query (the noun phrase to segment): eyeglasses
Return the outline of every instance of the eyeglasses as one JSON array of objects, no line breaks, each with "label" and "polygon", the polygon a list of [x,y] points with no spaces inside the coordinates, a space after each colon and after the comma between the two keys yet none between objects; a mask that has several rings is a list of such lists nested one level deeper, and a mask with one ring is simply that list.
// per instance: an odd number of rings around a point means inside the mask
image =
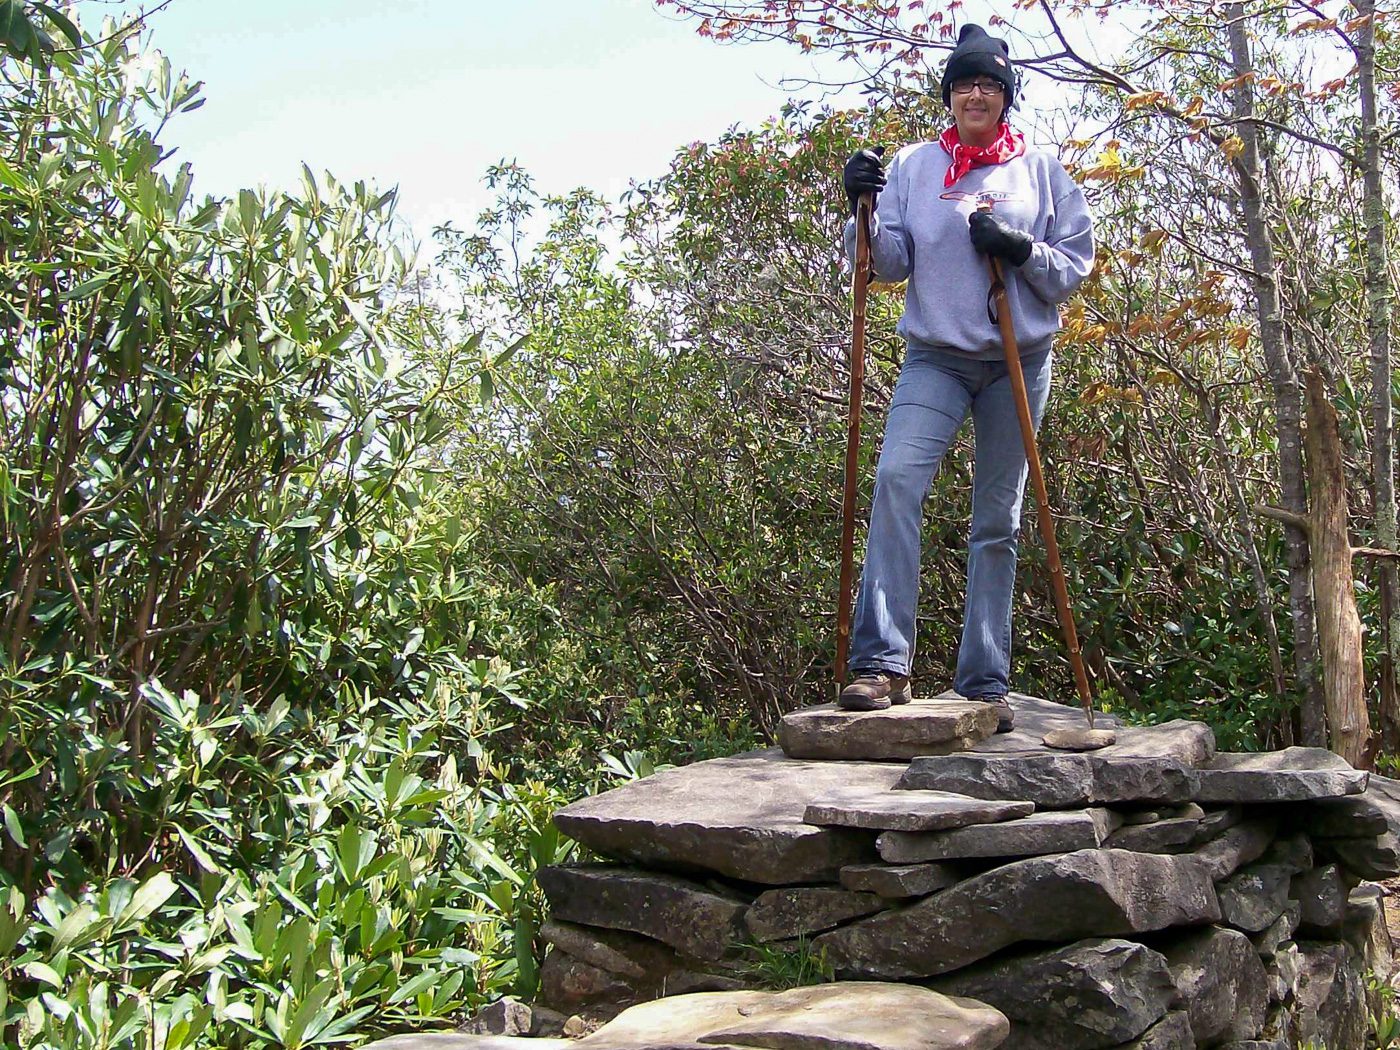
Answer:
[{"label": "eyeglasses", "polygon": [[955,80],[951,86],[952,93],[960,95],[970,94],[976,87],[984,96],[1001,95],[1004,90],[1003,82],[990,78],[983,79],[963,79]]}]

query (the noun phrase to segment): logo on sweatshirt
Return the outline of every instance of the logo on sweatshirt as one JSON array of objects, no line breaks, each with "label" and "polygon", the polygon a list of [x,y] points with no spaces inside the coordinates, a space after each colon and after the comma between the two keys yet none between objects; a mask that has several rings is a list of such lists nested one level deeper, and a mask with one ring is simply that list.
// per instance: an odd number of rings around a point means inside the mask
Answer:
[{"label": "logo on sweatshirt", "polygon": [[997,204],[1017,199],[1014,194],[1002,191],[985,190],[974,193],[955,190],[951,190],[940,194],[940,199],[962,203],[969,202],[979,207],[986,206],[993,209]]}]

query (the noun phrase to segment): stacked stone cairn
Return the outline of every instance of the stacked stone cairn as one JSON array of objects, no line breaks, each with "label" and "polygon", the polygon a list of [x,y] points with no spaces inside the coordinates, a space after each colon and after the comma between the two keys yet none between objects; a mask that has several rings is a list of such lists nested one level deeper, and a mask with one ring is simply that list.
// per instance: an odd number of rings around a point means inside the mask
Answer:
[{"label": "stacked stone cairn", "polygon": [[[785,717],[777,748],[666,770],[564,808],[555,823],[599,860],[538,873],[551,907],[541,999],[561,1012],[612,1012],[641,1002],[583,1042],[611,1045],[759,1046],[787,1050],[904,1046],[1054,1050],[1325,1047],[1363,1049],[1376,981],[1389,978],[1391,955],[1379,881],[1399,872],[1400,783],[1355,770],[1331,752],[1301,747],[1260,754],[1217,753],[1210,728],[1190,720],[1133,728],[1101,714],[1097,722],[1117,729],[1115,745],[1086,754],[1051,750],[1040,742],[1044,732],[1085,724],[1078,710],[1016,694],[1017,730],[994,736],[994,710],[948,695],[865,715],[811,707]],[[754,991],[781,975],[797,976],[825,966],[838,982],[779,993]],[[808,1028],[775,1035],[796,1008]],[[898,1038],[857,1031],[863,1024],[898,1028]],[[697,1008],[706,1018],[698,1028],[679,1022]]]}]

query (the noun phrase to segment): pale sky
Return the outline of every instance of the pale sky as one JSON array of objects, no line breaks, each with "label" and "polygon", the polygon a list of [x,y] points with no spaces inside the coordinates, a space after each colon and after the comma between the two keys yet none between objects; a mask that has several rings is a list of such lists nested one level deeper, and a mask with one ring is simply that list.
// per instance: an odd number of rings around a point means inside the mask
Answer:
[{"label": "pale sky", "polygon": [[[226,194],[251,185],[295,186],[302,160],[347,182],[360,178],[400,189],[399,212],[422,235],[447,218],[466,228],[491,196],[480,181],[489,164],[516,157],[548,193],[585,185],[614,200],[629,183],[662,175],[675,148],[697,139],[713,140],[733,123],[754,126],[777,112],[789,94],[777,85],[784,76],[812,74],[812,66],[794,49],[778,45],[726,47],[696,36],[694,22],[674,20],[643,0],[176,0],[151,20],[154,43],[176,66],[205,81],[205,107],[176,119],[162,138],[195,166],[197,191]],[[84,0],[78,7],[87,23],[133,3]]]}]

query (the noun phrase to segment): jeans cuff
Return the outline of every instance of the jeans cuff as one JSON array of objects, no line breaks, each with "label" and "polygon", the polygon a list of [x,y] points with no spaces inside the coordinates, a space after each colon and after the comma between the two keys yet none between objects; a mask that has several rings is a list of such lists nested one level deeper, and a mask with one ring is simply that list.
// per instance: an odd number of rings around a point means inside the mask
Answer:
[{"label": "jeans cuff", "polygon": [[891,674],[904,677],[910,677],[910,670],[894,662],[875,659],[876,660],[850,661],[850,673],[854,675],[866,670],[882,671]]}]

